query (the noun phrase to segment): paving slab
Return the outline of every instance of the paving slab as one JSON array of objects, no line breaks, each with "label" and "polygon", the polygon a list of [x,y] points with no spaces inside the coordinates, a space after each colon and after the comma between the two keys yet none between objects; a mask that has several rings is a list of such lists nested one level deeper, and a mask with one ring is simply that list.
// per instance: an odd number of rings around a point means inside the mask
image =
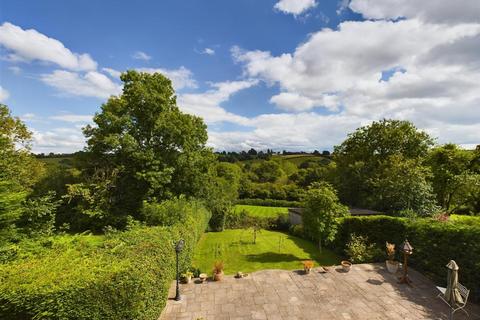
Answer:
[{"label": "paving slab", "polygon": [[[353,266],[350,272],[344,272],[340,266],[330,267],[328,273],[320,273],[318,268],[314,268],[309,275],[302,271],[272,270],[265,270],[252,273],[245,278],[239,279],[232,276],[225,276],[223,282],[208,281],[204,283],[194,282],[187,284],[182,284],[180,288],[182,301],[174,301],[175,292],[175,281],[171,285],[168,302],[159,320],[196,319],[208,320],[229,319],[264,319],[293,320],[300,319],[339,320],[422,319],[448,319],[449,307],[436,297],[438,293],[433,283],[421,274],[409,268],[409,276],[413,282],[412,286],[397,283],[397,275],[389,274],[382,264],[359,264]],[[480,320],[480,307],[469,302],[467,309],[471,315],[468,319],[462,312],[456,313],[455,319],[460,320],[467,319]]]}]

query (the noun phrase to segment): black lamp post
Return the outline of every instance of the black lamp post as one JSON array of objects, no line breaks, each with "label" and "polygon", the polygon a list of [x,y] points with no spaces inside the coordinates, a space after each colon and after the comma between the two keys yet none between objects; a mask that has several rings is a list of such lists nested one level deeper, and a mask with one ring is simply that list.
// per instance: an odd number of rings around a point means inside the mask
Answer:
[{"label": "black lamp post", "polygon": [[178,260],[179,254],[183,248],[185,243],[183,239],[180,239],[175,246],[176,258],[176,292],[175,301],[180,301],[181,299],[180,293],[179,290],[179,258]]},{"label": "black lamp post", "polygon": [[413,253],[413,248],[407,240],[407,238],[401,246],[401,250],[403,251],[404,257],[403,272],[403,276],[399,279],[399,283],[403,283],[409,285],[413,282],[409,279],[408,274],[407,257]]}]

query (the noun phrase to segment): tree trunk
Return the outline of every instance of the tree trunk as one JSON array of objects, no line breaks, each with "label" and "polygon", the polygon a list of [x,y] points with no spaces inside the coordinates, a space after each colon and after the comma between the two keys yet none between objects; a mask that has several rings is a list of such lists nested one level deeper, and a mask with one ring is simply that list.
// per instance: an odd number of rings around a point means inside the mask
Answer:
[{"label": "tree trunk", "polygon": [[318,242],[319,250],[321,254],[322,251],[322,244],[321,237]]}]

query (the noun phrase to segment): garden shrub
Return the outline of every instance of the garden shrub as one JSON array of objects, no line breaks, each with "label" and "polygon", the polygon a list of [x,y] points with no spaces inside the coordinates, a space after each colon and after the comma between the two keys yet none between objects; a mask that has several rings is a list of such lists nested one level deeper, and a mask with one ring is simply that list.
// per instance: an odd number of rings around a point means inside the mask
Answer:
[{"label": "garden shrub", "polygon": [[350,240],[346,245],[345,254],[350,258],[351,262],[356,263],[363,263],[368,262],[377,261],[382,257],[382,252],[378,245],[373,243],[369,243],[367,237],[363,236],[358,236],[352,233]]},{"label": "garden shrub", "polygon": [[[369,217],[342,217],[336,237],[334,248],[341,253],[345,248],[352,234],[359,236],[368,237],[369,241],[383,247],[386,241],[396,244],[398,249],[406,237],[414,248],[413,253],[409,258],[409,264],[427,276],[440,285],[445,286],[447,272],[446,265],[451,259],[455,260],[460,267],[459,276],[459,281],[472,290],[472,294],[478,299],[480,291],[480,224],[472,223],[466,223],[460,218],[454,217],[449,221],[441,221],[425,218],[420,218],[413,221],[403,218],[384,216],[373,216]],[[397,259],[402,259],[401,253],[397,249]]]},{"label": "garden shrub", "polygon": [[[180,257],[180,265],[183,272],[189,268],[196,243],[206,228],[210,217],[209,211],[202,207],[197,207],[180,222],[168,227],[152,227],[138,226],[124,232],[112,231],[103,236],[93,236],[85,235],[52,237],[51,246],[37,255],[21,257],[0,265],[0,319],[157,319],[166,303],[168,290],[175,273],[175,253],[173,249],[174,242],[181,238],[185,239],[185,246]],[[66,244],[65,239],[73,238]],[[88,238],[87,243],[82,238]]]},{"label": "garden shrub", "polygon": [[248,205],[266,206],[277,207],[302,207],[302,203],[298,201],[279,200],[273,199],[238,199],[235,204]]}]

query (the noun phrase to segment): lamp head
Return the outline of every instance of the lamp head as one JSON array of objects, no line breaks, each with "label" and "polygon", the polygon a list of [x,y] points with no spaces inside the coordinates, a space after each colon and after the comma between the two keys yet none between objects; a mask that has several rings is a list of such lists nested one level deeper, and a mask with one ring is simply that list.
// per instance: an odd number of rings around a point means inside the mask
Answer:
[{"label": "lamp head", "polygon": [[182,239],[178,241],[175,247],[175,251],[178,253],[180,253],[183,249],[185,243],[186,242]]},{"label": "lamp head", "polygon": [[402,251],[407,254],[411,254],[413,253],[413,249],[414,249],[410,244],[406,238],[405,240],[401,246]]}]

